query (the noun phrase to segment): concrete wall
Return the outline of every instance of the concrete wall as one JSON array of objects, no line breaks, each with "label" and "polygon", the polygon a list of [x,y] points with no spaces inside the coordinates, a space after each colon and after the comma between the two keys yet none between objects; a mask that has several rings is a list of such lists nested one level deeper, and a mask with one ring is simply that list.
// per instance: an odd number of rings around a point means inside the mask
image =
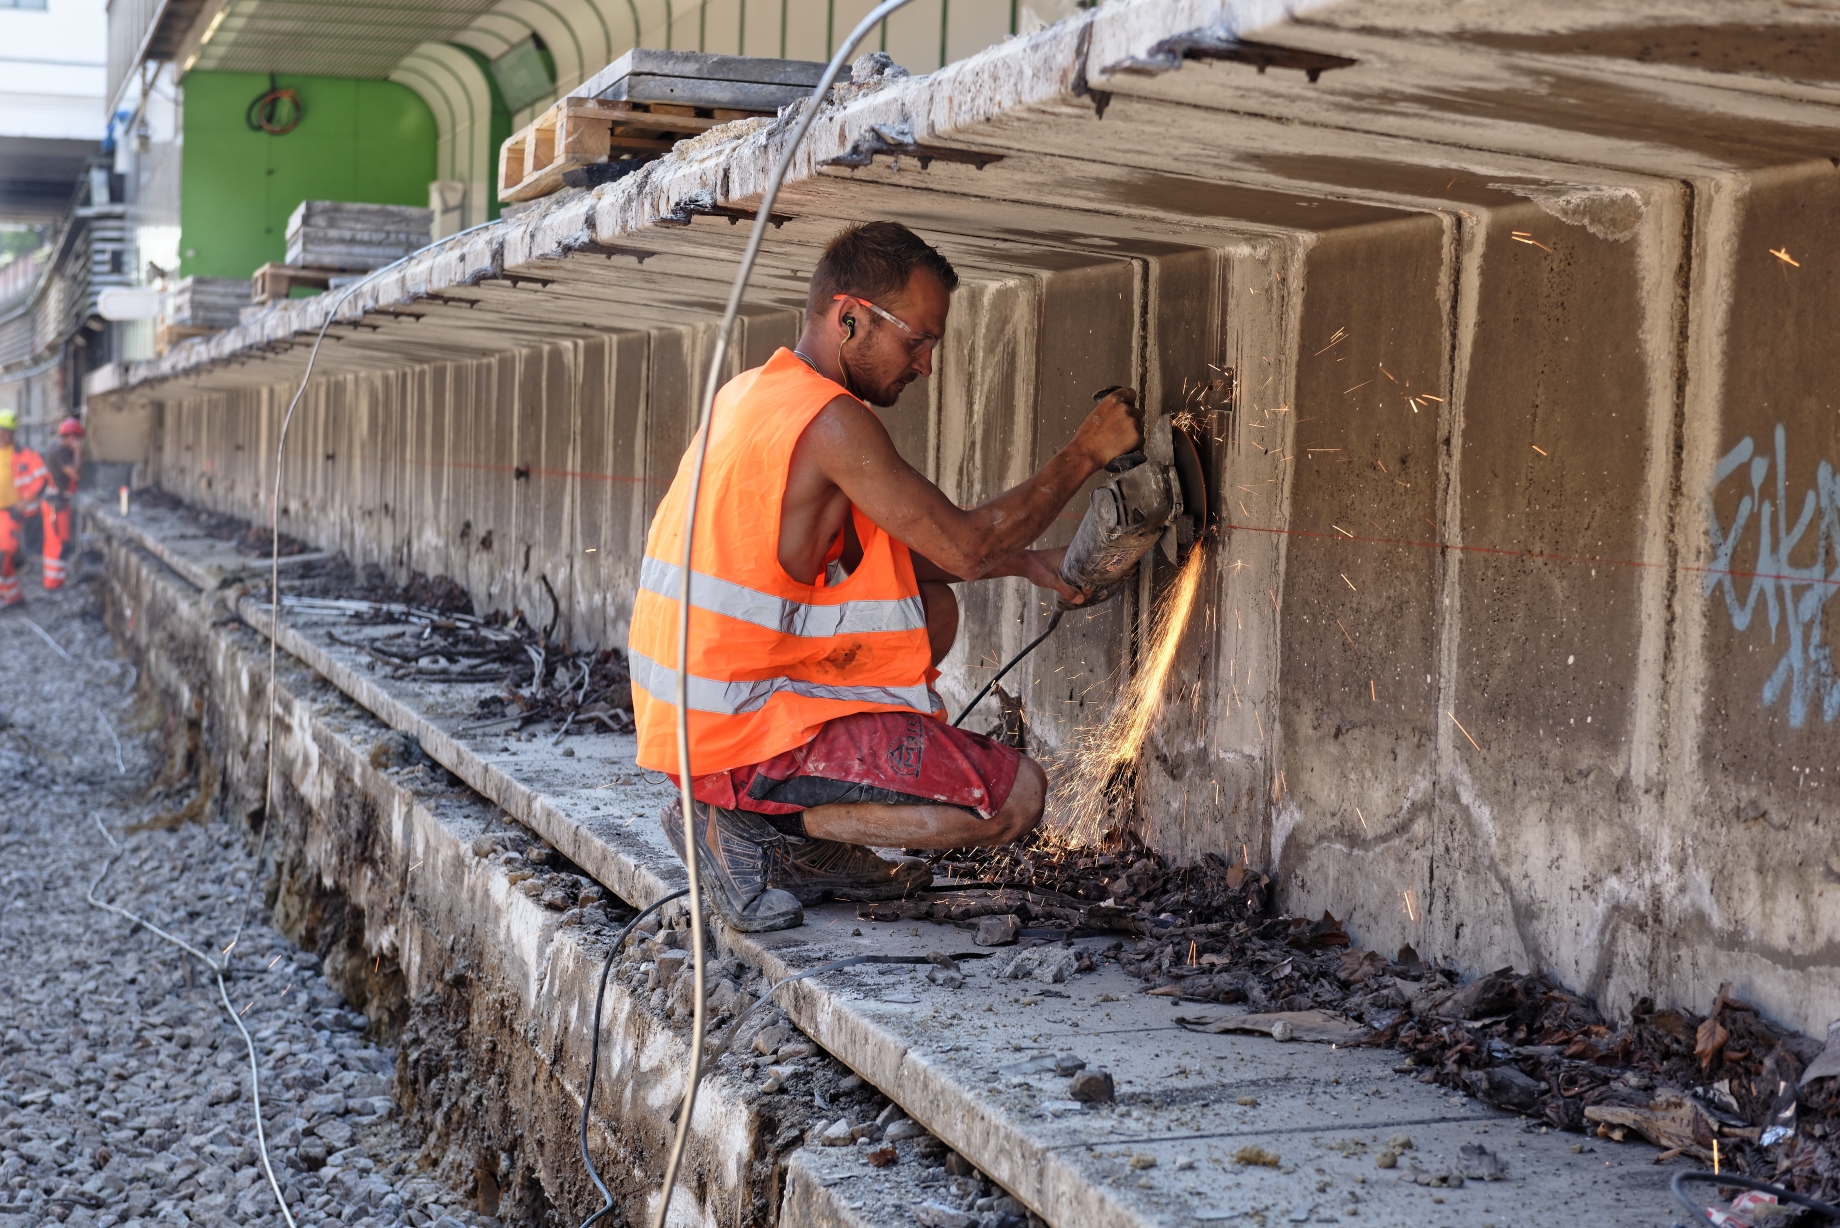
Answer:
[{"label": "concrete wall", "polygon": [[[1180,58],[1168,40],[1256,28],[1254,5],[1133,0],[1013,42],[821,117],[776,208],[738,366],[790,337],[814,253],[844,220],[897,215],[940,243],[966,275],[935,375],[887,416],[904,454],[962,503],[1003,490],[1067,440],[1096,387],[1130,381],[1160,408],[1229,373],[1233,392],[1209,412],[1208,464],[1223,521],[1135,787],[1138,830],[1174,857],[1245,851],[1274,875],[1283,907],[1343,915],[1362,944],[1418,951],[1469,968],[1540,967],[1621,1012],[1640,994],[1705,1010],[1722,981],[1785,1021],[1818,1032],[1840,1009],[1831,788],[1840,692],[1822,612],[1840,584],[1833,317],[1839,97],[1791,53],[1832,23],[1796,15],[1744,73],[1640,57],[1631,32],[1669,16],[1599,14],[1535,5],[1471,16],[1442,8],[1356,2],[1310,10],[1259,36],[1348,62],[1321,73]],[[646,519],[680,457],[716,311],[747,228],[689,217],[692,194],[753,201],[785,135],[775,128],[674,155],[589,197],[558,200],[380,278],[342,311],[289,443],[283,527],[368,562],[456,575],[487,605],[548,617],[547,577],[575,642],[620,643]],[[225,510],[258,513],[278,422],[321,308],[299,305],[139,370],[129,399],[160,404],[157,470],[171,489]],[[1130,595],[1066,627],[1019,674],[1040,750],[1051,758],[1099,720],[1142,653],[1148,603]],[[946,698],[964,697],[1045,618],[1036,595],[1007,580],[967,591],[961,644],[946,664]],[[814,160],[851,147],[875,124],[1000,161],[826,170]],[[1152,601],[1171,578],[1160,564],[1141,588]],[[1080,501],[1044,540],[1065,541]]]},{"label": "concrete wall", "polygon": [[[1238,395],[1213,416],[1209,463],[1224,521],[1140,781],[1140,830],[1178,858],[1247,848],[1276,874],[1285,907],[1347,916],[1361,943],[1418,950],[1468,967],[1541,966],[1623,1010],[1641,993],[1701,1004],[1722,979],[1806,1028],[1821,1026],[1840,1000],[1821,901],[1840,860],[1819,835],[1823,758],[1839,699],[1819,617],[1831,585],[1734,577],[1735,619],[1715,567],[1784,574],[1831,566],[1840,495],[1827,463],[1837,450],[1819,322],[1836,306],[1766,251],[1770,242],[1820,250],[1823,208],[1840,187],[1825,162],[1707,194],[1669,184],[1605,193],[1573,215],[1501,191],[1458,214],[1373,211],[1322,231],[1064,250],[1004,276],[974,275],[959,294],[938,370],[886,416],[905,455],[963,504],[1016,482],[1068,439],[1097,387],[1129,379],[1161,407],[1230,369]],[[701,326],[621,333],[316,382],[299,407],[284,472],[284,529],[362,560],[461,578],[483,606],[549,614],[540,576],[558,592],[571,641],[620,644],[647,520],[680,458],[710,334]],[[259,517],[285,385],[165,401],[158,468],[163,485],[222,510]],[[1140,647],[1138,603],[1130,596],[1064,629],[1021,674],[1037,743],[1049,754],[1101,717]],[[1037,594],[1007,580],[966,589],[962,641],[947,666],[947,698],[965,696],[1046,617]],[[740,361],[752,365],[793,335],[793,313],[750,318]],[[1783,337],[1755,303],[1787,293],[1806,336]],[[1777,492],[1779,423],[1790,508]],[[1044,540],[1065,541],[1077,517],[1071,509]],[[1816,511],[1784,552],[1806,499]],[[1715,482],[1721,457],[1750,457]]]}]

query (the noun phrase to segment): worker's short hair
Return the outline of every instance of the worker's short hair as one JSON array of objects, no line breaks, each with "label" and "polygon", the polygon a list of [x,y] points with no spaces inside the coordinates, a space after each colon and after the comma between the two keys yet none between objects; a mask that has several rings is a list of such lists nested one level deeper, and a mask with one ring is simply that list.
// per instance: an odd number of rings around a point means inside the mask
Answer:
[{"label": "worker's short hair", "polygon": [[876,221],[849,226],[829,242],[812,273],[807,308],[808,319],[827,312],[837,293],[854,295],[875,302],[903,290],[915,268],[924,268],[935,275],[949,294],[959,285],[959,277],[946,257],[902,224],[891,221]]}]

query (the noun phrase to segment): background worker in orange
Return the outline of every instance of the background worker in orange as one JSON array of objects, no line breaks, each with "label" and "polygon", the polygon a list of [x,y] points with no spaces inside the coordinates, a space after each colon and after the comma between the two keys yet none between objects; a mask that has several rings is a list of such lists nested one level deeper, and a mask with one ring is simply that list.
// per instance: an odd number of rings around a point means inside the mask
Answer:
[{"label": "background worker in orange", "polygon": [[[13,606],[23,603],[22,587],[18,574],[25,546],[26,527],[32,518],[43,518],[46,512],[42,497],[51,479],[42,458],[34,450],[16,445],[17,417],[13,410],[0,410],[0,606]],[[45,586],[54,588],[47,573]]]},{"label": "background worker in orange", "polygon": [[59,443],[51,450],[47,464],[52,486],[45,497],[43,518],[44,538],[43,560],[45,589],[49,590],[61,587],[65,581],[73,536],[73,499],[81,478],[82,450],[85,431],[81,421],[73,416],[65,419],[58,428]]},{"label": "background worker in orange", "polygon": [[[1008,746],[949,726],[931,684],[957,633],[956,582],[1017,575],[1072,601],[1084,597],[1058,577],[1062,550],[1029,550],[1090,475],[1142,442],[1141,416],[1130,389],[1115,391],[1094,408],[1066,446],[1022,484],[975,508],[961,509],[901,458],[874,407],[890,408],[913,380],[930,374],[958,278],[944,256],[898,223],[879,222],[848,228],[828,245],[812,275],[805,325],[797,346],[729,382],[718,394],[695,526],[688,664],[694,831],[707,899],[727,923],[750,932],[800,924],[803,904],[832,893],[865,900],[899,896],[931,882],[923,861],[882,859],[872,847],[944,848],[1013,842],[1039,823],[1047,791],[1043,769]],[[628,641],[641,767],[678,771],[675,713],[679,572],[692,454],[688,452],[650,530]],[[661,821],[680,858],[684,855],[682,817],[673,804]]]}]

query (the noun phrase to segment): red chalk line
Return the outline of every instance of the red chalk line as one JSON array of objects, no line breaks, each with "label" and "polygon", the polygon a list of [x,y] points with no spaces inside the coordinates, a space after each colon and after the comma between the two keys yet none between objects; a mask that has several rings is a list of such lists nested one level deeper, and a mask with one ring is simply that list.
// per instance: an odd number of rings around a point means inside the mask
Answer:
[{"label": "red chalk line", "polygon": [[[1642,569],[1670,570],[1667,564],[1602,556],[1574,555],[1460,544],[1418,539],[1398,539],[1337,534],[1298,529],[1286,529],[1221,522],[1221,529],[1389,546],[1409,547],[1520,558],[1567,563],[1586,563]],[[1813,577],[1733,569],[1681,565],[1674,569],[1686,573],[1840,586],[1840,577]]]}]

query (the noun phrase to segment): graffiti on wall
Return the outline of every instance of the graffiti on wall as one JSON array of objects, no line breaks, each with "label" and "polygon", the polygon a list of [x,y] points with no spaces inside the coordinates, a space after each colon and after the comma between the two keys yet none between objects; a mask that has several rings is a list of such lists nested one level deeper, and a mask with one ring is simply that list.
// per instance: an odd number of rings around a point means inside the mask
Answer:
[{"label": "graffiti on wall", "polygon": [[[1758,454],[1750,436],[1743,439],[1717,464],[1708,500],[1708,520],[1714,556],[1705,581],[1704,595],[1720,590],[1735,631],[1748,631],[1761,599],[1772,644],[1781,646],[1783,654],[1761,690],[1764,706],[1773,707],[1786,697],[1789,724],[1802,729],[1813,710],[1829,723],[1840,717],[1840,678],[1823,626],[1823,609],[1840,591],[1840,476],[1826,459],[1817,465],[1814,488],[1801,491],[1799,511],[1793,511],[1788,485],[1785,429],[1778,423],[1774,433],[1774,457]],[[1749,491],[1741,496],[1730,525],[1722,525],[1712,500],[1722,485],[1741,470],[1748,474]],[[1755,541],[1755,560],[1739,547],[1748,539]],[[1748,584],[1744,598],[1739,599],[1740,586]]]}]

